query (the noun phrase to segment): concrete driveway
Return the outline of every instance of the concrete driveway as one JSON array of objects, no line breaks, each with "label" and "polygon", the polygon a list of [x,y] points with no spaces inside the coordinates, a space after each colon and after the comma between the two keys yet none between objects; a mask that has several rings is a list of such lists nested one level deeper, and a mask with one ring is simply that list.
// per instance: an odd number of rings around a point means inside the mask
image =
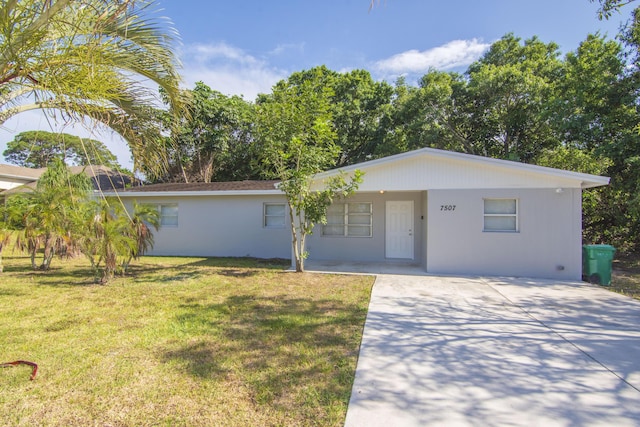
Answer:
[{"label": "concrete driveway", "polygon": [[354,385],[346,419],[346,427],[375,426],[640,426],[640,302],[588,284],[519,279],[497,279],[418,276],[379,275],[374,286],[362,342]]}]

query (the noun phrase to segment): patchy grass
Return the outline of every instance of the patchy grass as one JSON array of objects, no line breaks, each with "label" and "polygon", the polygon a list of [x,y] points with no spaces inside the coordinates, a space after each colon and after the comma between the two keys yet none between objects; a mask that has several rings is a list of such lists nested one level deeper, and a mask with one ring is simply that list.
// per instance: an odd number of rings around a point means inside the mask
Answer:
[{"label": "patchy grass", "polygon": [[640,300],[640,256],[637,255],[620,257],[613,260],[612,282],[610,287],[606,287],[614,291],[627,295]]},{"label": "patchy grass", "polygon": [[40,367],[35,381],[29,381],[30,367],[23,366],[0,369],[0,426],[229,426],[248,425],[335,426],[343,424],[354,375],[356,360],[373,280],[371,277],[286,273],[281,262],[238,259],[173,258],[146,258],[133,266],[129,277],[118,278],[106,286],[94,285],[92,274],[83,261],[55,261],[50,272],[31,272],[26,257],[8,257],[0,284],[0,363],[21,359],[36,362]]}]

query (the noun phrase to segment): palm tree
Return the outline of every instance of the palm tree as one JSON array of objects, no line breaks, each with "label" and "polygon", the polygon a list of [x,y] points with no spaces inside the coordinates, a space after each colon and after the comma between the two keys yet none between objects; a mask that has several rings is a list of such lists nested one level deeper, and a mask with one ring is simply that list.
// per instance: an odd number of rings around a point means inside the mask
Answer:
[{"label": "palm tree", "polygon": [[3,0],[0,9],[0,126],[12,116],[28,110],[43,109],[50,113],[61,112],[63,118],[82,121],[85,117],[114,129],[128,141],[134,157],[134,168],[138,169],[140,163],[164,165],[156,159],[164,152],[155,145],[161,143],[156,122],[157,96],[147,82],[155,83],[163,90],[174,112],[179,113],[182,109],[177,62],[171,47],[177,33],[152,13],[154,0]]},{"label": "palm tree", "polygon": [[122,266],[131,253],[135,253],[137,248],[137,242],[131,235],[131,222],[120,203],[110,204],[108,200],[103,199],[92,202],[92,207],[88,210],[87,225],[88,229],[85,233],[81,244],[82,250],[89,260],[96,275],[96,281],[104,285],[113,278],[115,274]]},{"label": "palm tree", "polygon": [[81,232],[77,239],[78,245],[90,262],[98,283],[107,284],[117,272],[125,273],[133,258],[137,259],[153,246],[153,236],[150,227],[158,229],[159,225],[159,212],[155,206],[135,203],[132,215],[128,212],[118,200],[109,199],[93,200],[84,205],[84,212],[80,214],[84,216],[84,227],[80,227]]},{"label": "palm tree", "polygon": [[156,206],[147,204],[142,204],[134,203],[133,213],[130,219],[131,223],[130,234],[136,242],[136,249],[130,253],[129,257],[123,264],[123,269],[126,273],[132,259],[137,259],[143,255],[154,246],[154,237],[150,225],[157,231],[160,225],[160,215]]},{"label": "palm tree", "polygon": [[10,212],[13,218],[18,217],[22,227],[16,242],[17,246],[30,254],[32,266],[36,270],[36,258],[39,250],[43,249],[43,258],[39,269],[48,270],[54,255],[74,254],[75,242],[74,235],[78,228],[75,220],[77,212],[85,202],[92,187],[88,178],[84,173],[72,174],[60,159],[51,163],[49,167],[39,180],[35,191],[14,196],[23,198],[23,203],[11,203],[16,212]]},{"label": "palm tree", "polygon": [[12,234],[4,222],[0,222],[0,273],[4,272],[3,271],[2,253],[4,248],[9,244]]}]

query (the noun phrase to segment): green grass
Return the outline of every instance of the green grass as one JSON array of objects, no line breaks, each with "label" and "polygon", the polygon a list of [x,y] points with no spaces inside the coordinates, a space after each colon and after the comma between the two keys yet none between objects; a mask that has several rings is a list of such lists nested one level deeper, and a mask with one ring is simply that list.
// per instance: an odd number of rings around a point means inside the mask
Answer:
[{"label": "green grass", "polygon": [[627,295],[640,300],[640,256],[636,255],[634,256],[629,256],[619,257],[613,260],[612,282],[610,287],[606,287],[614,291]]},{"label": "green grass", "polygon": [[130,275],[103,286],[93,284],[93,276],[84,261],[54,261],[51,272],[31,272],[26,257],[5,257],[5,271],[0,277],[0,363],[21,359],[36,362],[40,367],[35,381],[29,381],[30,367],[23,366],[0,369],[0,426],[240,426],[326,426],[343,425],[354,373],[373,277],[284,273],[282,262],[235,259],[174,258],[146,258],[133,266]]}]

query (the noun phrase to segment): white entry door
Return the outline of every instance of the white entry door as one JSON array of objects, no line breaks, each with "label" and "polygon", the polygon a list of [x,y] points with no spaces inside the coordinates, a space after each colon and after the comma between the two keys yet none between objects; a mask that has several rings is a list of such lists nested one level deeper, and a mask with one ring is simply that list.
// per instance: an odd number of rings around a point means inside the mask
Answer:
[{"label": "white entry door", "polygon": [[414,217],[413,219],[414,208],[413,201],[386,201],[386,233],[385,254],[386,258],[391,258],[414,259]]}]

